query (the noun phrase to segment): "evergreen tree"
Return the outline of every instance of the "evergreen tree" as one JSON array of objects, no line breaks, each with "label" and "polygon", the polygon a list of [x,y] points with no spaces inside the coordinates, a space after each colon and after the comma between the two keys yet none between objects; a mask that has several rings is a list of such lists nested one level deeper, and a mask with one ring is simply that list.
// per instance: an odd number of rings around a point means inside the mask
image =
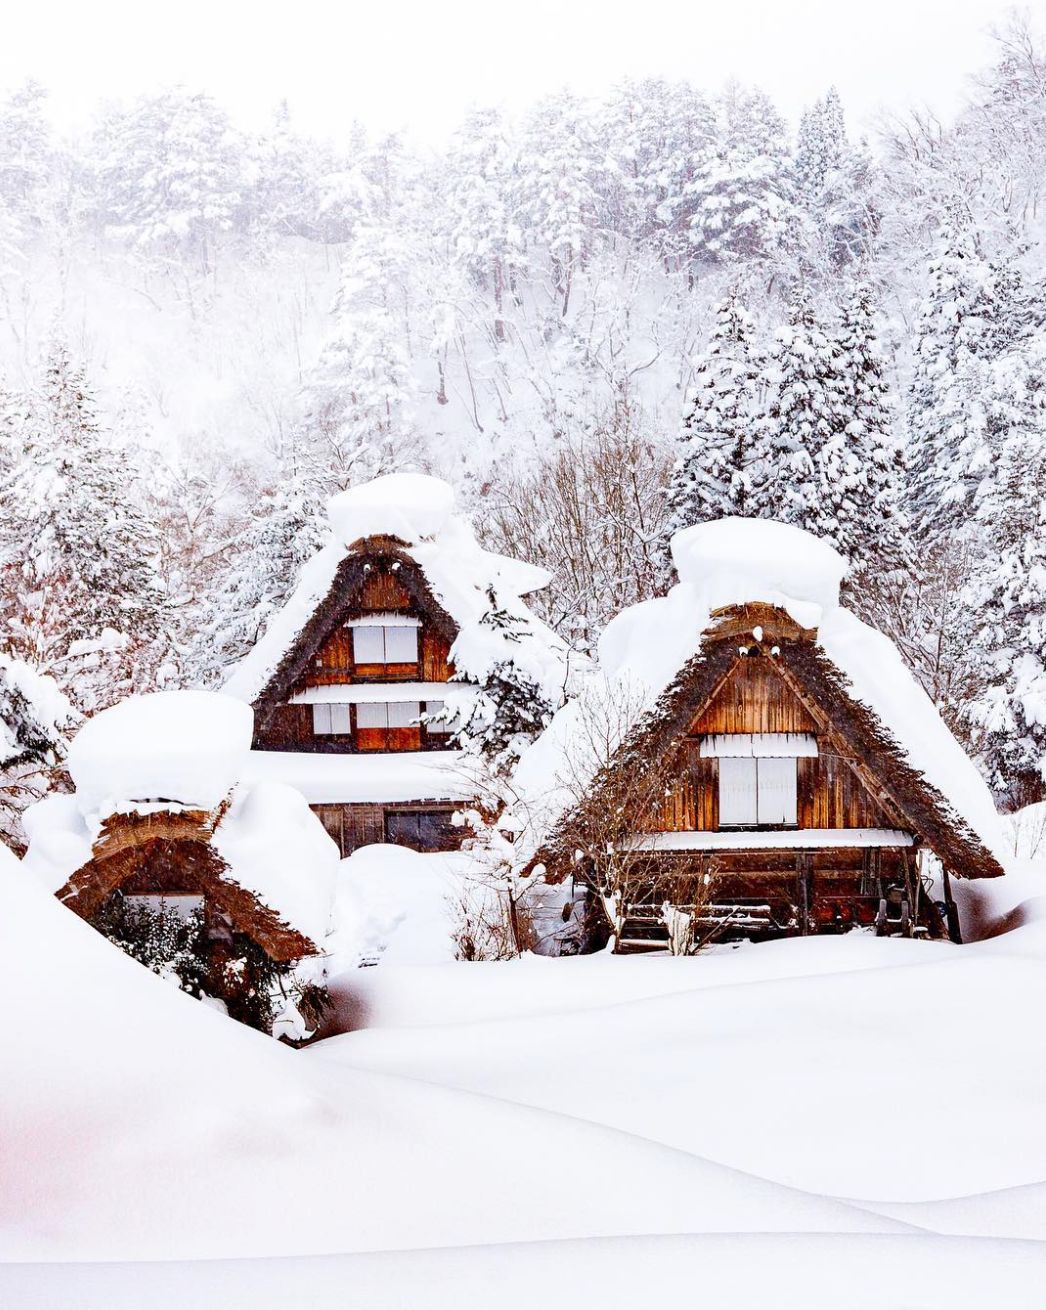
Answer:
[{"label": "evergreen tree", "polygon": [[716,259],[735,257],[758,259],[771,257],[787,243],[796,224],[797,215],[785,124],[768,98],[759,90],[747,91],[732,84],[717,103],[718,130],[715,147],[692,186],[689,198],[692,205],[691,242],[700,256]]},{"label": "evergreen tree", "polygon": [[482,758],[495,777],[506,777],[527,745],[546,728],[558,706],[548,702],[534,677],[526,668],[522,648],[533,640],[532,631],[526,622],[510,613],[499,600],[494,587],[487,588],[487,608],[479,621],[480,626],[498,634],[507,645],[521,647],[521,659],[508,658],[496,661],[479,676],[456,675],[455,680],[475,687],[475,694],[461,709],[450,703],[438,718],[449,726],[455,745]]},{"label": "evergreen tree", "polygon": [[819,323],[810,300],[802,296],[790,309],[787,325],[777,331],[767,370],[772,384],[760,449],[760,474],[749,503],[752,516],[776,519],[828,537],[834,543],[837,526],[824,501],[828,491],[825,451],[831,451],[837,467],[840,448],[838,432],[846,420],[840,346]]},{"label": "evergreen tree", "polygon": [[941,540],[968,521],[988,453],[988,438],[982,401],[991,357],[998,351],[999,311],[989,265],[970,237],[953,225],[952,232],[930,264],[928,289],[915,330],[913,376],[908,398],[909,453],[915,531],[924,544]]},{"label": "evergreen tree", "polygon": [[594,129],[579,100],[566,91],[542,100],[530,114],[523,130],[516,169],[514,203],[530,242],[547,252],[551,281],[563,318],[568,313],[574,276],[584,265],[603,216],[599,179],[602,165],[594,146]]},{"label": "evergreen tree", "polygon": [[24,428],[13,476],[0,495],[4,521],[0,557],[0,617],[6,643],[34,667],[53,674],[81,710],[95,710],[142,685],[164,653],[166,606],[153,570],[157,547],[155,529],[139,507],[143,493],[132,453],[116,444],[98,422],[82,369],[73,365],[65,347],[57,343],[50,352],[42,391]]},{"label": "evergreen tree", "polygon": [[797,137],[794,168],[797,201],[810,220],[812,244],[821,251],[830,271],[864,255],[879,220],[871,191],[873,169],[866,148],[852,146],[847,137],[843,108],[835,87],[802,114]]},{"label": "evergreen tree", "polygon": [[415,443],[414,416],[417,395],[407,350],[413,245],[408,238],[394,229],[364,226],[359,229],[344,258],[340,286],[333,309],[334,326],[305,389],[316,459],[330,469],[332,481],[337,488],[401,468],[411,460]]},{"label": "evergreen tree", "polygon": [[35,671],[22,661],[0,651],[0,837],[20,850],[26,844],[20,818],[26,808],[40,799],[48,789],[51,771],[64,757],[67,733],[77,724],[78,717],[52,678]]},{"label": "evergreen tree", "polygon": [[876,347],[872,290],[867,281],[858,281],[845,303],[838,326],[830,335],[834,338],[839,414],[817,456],[823,489],[819,529],[851,563],[862,579],[854,584],[855,594],[910,563],[907,523],[904,508],[905,474],[903,448],[896,435],[883,364]]},{"label": "evergreen tree", "polygon": [[763,382],[761,364],[754,341],[754,327],[736,288],[717,306],[715,327],[709,345],[694,363],[695,382],[692,400],[681,435],[682,451],[670,480],[668,540],[677,531],[690,525],[729,515],[745,516],[752,513],[754,480],[758,475],[759,442],[761,423],[759,407]]},{"label": "evergreen tree", "polygon": [[1043,799],[1043,769],[1046,764],[1046,446],[1041,429],[1030,442],[1026,431],[1013,430],[1000,453],[997,479],[978,509],[988,528],[990,544],[970,592],[969,607],[975,633],[974,652],[978,676],[975,693],[964,707],[983,767],[992,789],[1012,807]]},{"label": "evergreen tree", "polygon": [[496,342],[504,341],[506,301],[514,296],[516,279],[524,262],[520,221],[513,199],[512,173],[517,149],[498,110],[471,113],[454,140],[449,160],[448,201],[454,257],[474,281],[488,293],[493,307],[493,329]]},{"label": "evergreen tree", "polygon": [[240,220],[244,186],[242,142],[233,129],[226,113],[208,96],[178,87],[138,99],[130,108],[118,110],[101,124],[95,143],[97,158],[97,215],[104,227],[140,250],[181,254],[205,272],[211,268],[221,235],[232,231]]},{"label": "evergreen tree", "polygon": [[321,494],[315,473],[299,456],[286,459],[278,469],[270,489],[264,493],[244,529],[237,533],[238,550],[200,621],[191,664],[192,678],[204,685],[221,682],[223,672],[244,657],[262,635],[270,619],[287,602],[303,568],[323,544],[325,519],[321,512]]}]

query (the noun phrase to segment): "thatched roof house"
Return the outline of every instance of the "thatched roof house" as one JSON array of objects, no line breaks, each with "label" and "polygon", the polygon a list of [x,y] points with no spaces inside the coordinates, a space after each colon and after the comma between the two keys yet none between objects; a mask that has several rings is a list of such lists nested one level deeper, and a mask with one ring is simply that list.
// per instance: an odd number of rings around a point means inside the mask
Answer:
[{"label": "thatched roof house", "polygon": [[453,488],[436,478],[393,474],[341,494],[330,503],[331,541],[306,567],[293,595],[225,684],[224,691],[252,705],[256,728],[249,776],[289,782],[308,799],[345,855],[364,843],[390,841],[430,850],[457,844],[462,831],[449,826],[451,813],[475,794],[475,774],[452,744],[451,729],[491,697],[499,675],[508,667],[534,687],[534,703],[556,708],[564,699],[567,647],[528,610],[521,597],[548,581],[545,572],[481,549],[467,520],[455,512]]},{"label": "thatched roof house", "polygon": [[[723,929],[741,925],[746,936],[843,928],[876,921],[904,904],[906,930],[944,931],[935,903],[943,900],[953,936],[958,932],[948,878],[998,877],[1003,844],[992,799],[975,769],[889,641],[837,605],[844,562],[829,546],[785,525],[733,519],[689,529],[672,543],[681,583],[666,597],[628,610],[610,625],[601,645],[601,671],[576,701],[564,708],[520,764],[516,781],[526,819],[524,858],[531,869],[542,862],[553,879],[564,878],[613,847],[618,873],[628,864],[631,897],[645,902],[635,921],[650,920],[666,897],[701,906],[698,917]],[[943,885],[932,890],[929,851],[941,862]]]}]

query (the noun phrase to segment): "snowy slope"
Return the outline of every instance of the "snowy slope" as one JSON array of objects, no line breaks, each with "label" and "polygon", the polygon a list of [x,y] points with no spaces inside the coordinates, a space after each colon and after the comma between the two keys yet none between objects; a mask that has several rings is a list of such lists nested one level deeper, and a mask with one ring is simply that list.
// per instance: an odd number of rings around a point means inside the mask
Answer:
[{"label": "snowy slope", "polygon": [[[120,955],[6,860],[0,862],[0,974],[9,997],[32,975],[32,1004],[7,1008],[4,1045],[14,1077],[0,1079],[0,1254],[0,1300],[6,1308],[283,1307],[289,1304],[398,1306],[531,1305],[537,1284],[548,1307],[634,1304],[636,1296],[680,1296],[698,1277],[710,1304],[803,1306],[805,1310],[1035,1306],[1046,1268],[1046,1045],[1038,1037],[1038,998],[1046,984],[1046,921],[965,948],[858,936],[719,950],[695,959],[612,957],[357,970],[338,981],[340,1000],[368,1027],[294,1053],[205,1009]],[[38,969],[42,941],[51,967]]]}]

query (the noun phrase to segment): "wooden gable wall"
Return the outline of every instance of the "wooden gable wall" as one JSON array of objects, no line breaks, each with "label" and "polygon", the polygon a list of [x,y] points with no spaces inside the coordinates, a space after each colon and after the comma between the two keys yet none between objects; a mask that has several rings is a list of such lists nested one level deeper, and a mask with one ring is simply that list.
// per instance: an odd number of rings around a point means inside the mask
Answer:
[{"label": "wooden gable wall", "polygon": [[695,716],[673,766],[673,780],[663,806],[641,826],[647,831],[715,831],[718,827],[718,760],[700,757],[700,736],[730,733],[804,733],[818,736],[819,756],[797,760],[798,827],[823,829],[904,826],[871,795],[847,761],[846,755],[829,733],[823,732],[804,704],[774,667],[772,657],[765,655],[741,656],[712,700]]},{"label": "wooden gable wall", "polygon": [[[412,681],[441,682],[449,680],[453,672],[449,657],[450,643],[442,633],[423,619],[419,635],[419,663],[386,665],[354,664],[351,631],[345,625],[337,628],[314,656],[303,682],[302,687],[340,685],[361,681]],[[357,602],[344,616],[344,621],[370,613],[396,612],[416,613],[409,594],[391,571],[376,571],[367,579]]]},{"label": "wooden gable wall", "polygon": [[[309,688],[349,685],[362,682],[394,685],[405,682],[447,683],[455,671],[449,657],[451,641],[430,618],[420,611],[409,591],[397,577],[395,566],[372,568],[352,604],[339,617],[340,623],[310,659],[304,673],[290,693],[294,696]],[[255,731],[255,747],[261,749],[340,753],[360,750],[409,751],[446,748],[447,737],[420,726],[356,729],[350,734],[321,734],[314,732],[312,705],[285,703],[271,711],[264,726]],[[420,619],[417,662],[386,664],[357,663],[354,658],[353,637],[348,621],[372,613],[404,613]]]}]

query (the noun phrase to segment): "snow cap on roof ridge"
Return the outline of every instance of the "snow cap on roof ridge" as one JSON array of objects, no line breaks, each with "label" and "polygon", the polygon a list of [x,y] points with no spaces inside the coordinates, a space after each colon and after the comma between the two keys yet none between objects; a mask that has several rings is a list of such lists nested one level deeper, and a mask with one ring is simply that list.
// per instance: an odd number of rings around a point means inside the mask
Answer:
[{"label": "snow cap on roof ridge", "polygon": [[456,509],[456,495],[453,487],[444,480],[424,474],[396,473],[381,476],[335,495],[328,504],[328,516],[336,542],[346,547],[361,539],[377,536],[392,536],[410,546],[439,536],[447,526]]},{"label": "snow cap on roof ridge", "polygon": [[747,603],[762,602],[783,607],[803,628],[817,628],[824,616],[838,608],[840,585],[848,567],[844,558],[827,542],[796,526],[771,520],[728,517],[683,529],[672,537],[671,552],[680,581],[691,586],[701,607],[710,611]]},{"label": "snow cap on roof ridge", "polygon": [[172,690],[131,697],[94,715],[79,731],[70,746],[67,762],[81,813],[103,818],[128,802],[161,800],[210,811],[222,802],[238,780],[249,753],[253,731],[253,713],[250,706],[231,696],[200,690]]}]

